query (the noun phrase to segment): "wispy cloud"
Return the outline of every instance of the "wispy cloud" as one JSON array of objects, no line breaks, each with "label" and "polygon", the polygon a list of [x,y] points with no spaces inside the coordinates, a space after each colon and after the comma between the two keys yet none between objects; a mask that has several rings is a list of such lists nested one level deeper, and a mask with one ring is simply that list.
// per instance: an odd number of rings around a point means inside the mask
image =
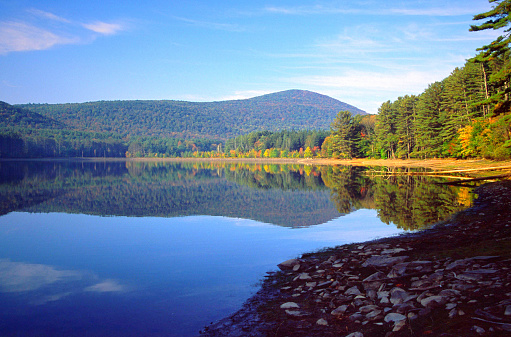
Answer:
[{"label": "wispy cloud", "polygon": [[245,31],[245,28],[237,24],[225,23],[214,22],[191,19],[182,17],[172,16],[175,19],[186,23],[195,26],[208,29],[220,30],[236,32],[240,32]]},{"label": "wispy cloud", "polygon": [[95,22],[87,24],[82,24],[83,27],[96,33],[98,33],[104,35],[113,35],[118,33],[121,31],[125,30],[125,26],[119,23],[110,23],[98,21]]},{"label": "wispy cloud", "polygon": [[71,23],[71,21],[67,19],[56,15],[52,13],[37,9],[33,8],[26,10],[30,13],[43,18],[64,23]]},{"label": "wispy cloud", "polygon": [[335,88],[354,88],[384,92],[401,91],[405,88],[407,92],[413,92],[418,93],[424,90],[428,83],[432,83],[439,79],[439,74],[431,71],[410,71],[399,73],[391,73],[367,71],[347,71],[345,74],[328,76],[329,75],[305,76],[286,79],[295,84],[321,86]]},{"label": "wispy cloud", "polygon": [[66,270],[58,270],[51,266],[39,264],[32,264],[16,262],[13,262],[7,259],[0,259],[0,291],[5,292],[20,292],[36,290],[45,286],[64,281],[77,280],[81,278],[81,274],[79,272]]},{"label": "wispy cloud", "polygon": [[287,6],[279,6],[269,5],[263,8],[264,12],[275,14],[290,15],[318,15],[341,14],[379,15],[420,16],[454,16],[468,15],[488,10],[482,6],[478,9],[472,6],[454,5],[449,6],[442,3],[438,5],[433,3],[428,4],[423,2],[416,4],[417,8],[414,8],[413,1],[406,2],[408,5],[401,7],[389,7],[386,2],[378,2],[367,4],[362,3],[358,6],[347,7],[346,5],[321,5]]},{"label": "wispy cloud", "polygon": [[472,15],[478,11],[473,9],[475,8],[464,6],[457,7],[453,7],[423,8],[418,9],[404,8],[397,8],[391,9],[386,12],[389,14],[394,14],[410,16],[451,16]]},{"label": "wispy cloud", "polygon": [[325,6],[321,5],[315,5],[313,6],[293,6],[289,7],[279,6],[266,6],[264,9],[265,12],[288,15],[301,15],[324,14],[349,14],[360,13],[362,10],[352,8],[332,7]]},{"label": "wispy cloud", "polygon": [[[18,262],[14,262],[7,259],[0,259],[0,292],[9,293],[19,293],[36,292],[31,300],[31,304],[40,305],[49,302],[57,301],[67,296],[84,292],[96,292],[100,293],[111,292],[121,293],[131,290],[131,288],[115,280],[110,279],[106,279],[98,281],[98,276],[88,272],[71,270],[61,270],[49,265]],[[44,295],[40,296],[40,289],[44,289]],[[93,285],[84,287],[84,283]],[[61,291],[64,289],[68,291]]]},{"label": "wispy cloud", "polygon": [[[36,17],[26,18],[22,20],[0,21],[0,55],[4,55],[13,52],[33,51],[49,49],[57,45],[87,43],[94,40],[95,36],[90,36],[92,32],[105,36],[118,34],[118,33],[127,29],[127,24],[119,22],[106,22],[98,21],[90,23],[82,23],[70,20],[49,12],[33,8],[26,11]],[[55,27],[55,22],[59,23],[58,28]]]},{"label": "wispy cloud", "polygon": [[103,293],[104,292],[123,292],[127,290],[126,286],[121,284],[117,281],[115,280],[107,279],[107,280],[100,282],[85,288],[84,290],[86,291]]},{"label": "wispy cloud", "polygon": [[16,52],[48,49],[56,45],[69,44],[77,43],[81,40],[77,37],[67,37],[36,26],[34,26],[24,22],[18,22],[12,21],[10,22],[0,22],[0,54],[6,54],[10,52]]},{"label": "wispy cloud", "polygon": [[235,91],[232,95],[224,96],[217,100],[238,100],[251,98],[267,94],[274,92],[275,91],[269,90],[247,90],[245,91]]}]

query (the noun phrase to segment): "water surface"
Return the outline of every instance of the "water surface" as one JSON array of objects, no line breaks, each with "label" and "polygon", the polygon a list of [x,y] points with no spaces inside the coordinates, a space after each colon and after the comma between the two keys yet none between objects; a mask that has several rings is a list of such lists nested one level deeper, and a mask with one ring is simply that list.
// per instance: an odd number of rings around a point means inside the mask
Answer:
[{"label": "water surface", "polygon": [[471,196],[466,189],[434,185],[432,178],[390,177],[371,177],[365,168],[190,163],[78,162],[0,162],[0,314],[0,336],[49,336],[193,336],[204,326],[237,310],[246,299],[256,291],[258,282],[281,261],[321,248],[393,235],[409,230],[424,228],[469,204]]}]

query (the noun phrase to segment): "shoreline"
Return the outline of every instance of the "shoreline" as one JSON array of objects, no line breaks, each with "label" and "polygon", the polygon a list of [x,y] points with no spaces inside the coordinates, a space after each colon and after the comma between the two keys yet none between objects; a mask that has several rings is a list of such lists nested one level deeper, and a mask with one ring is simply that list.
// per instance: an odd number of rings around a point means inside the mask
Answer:
[{"label": "shoreline", "polygon": [[268,164],[292,164],[318,166],[356,166],[377,167],[400,168],[418,168],[429,169],[433,171],[461,171],[471,170],[475,173],[483,171],[494,171],[511,173],[511,161],[494,161],[483,159],[449,159],[445,158],[439,159],[375,159],[361,158],[357,159],[305,158],[128,158],[106,157],[75,157],[71,158],[0,158],[0,162],[17,161],[31,161],[36,162],[40,161],[81,162],[183,162],[223,162],[227,163]]},{"label": "shoreline", "polygon": [[479,196],[472,207],[456,214],[450,219],[435,225],[432,229],[378,240],[329,248],[319,252],[305,254],[280,266],[282,271],[268,275],[264,281],[261,290],[244,304],[238,312],[204,329],[200,336],[216,337],[223,336],[301,336],[315,337],[324,336],[385,336],[392,337],[429,335],[438,336],[507,336],[511,331],[511,217],[511,180],[483,185],[476,190]]}]

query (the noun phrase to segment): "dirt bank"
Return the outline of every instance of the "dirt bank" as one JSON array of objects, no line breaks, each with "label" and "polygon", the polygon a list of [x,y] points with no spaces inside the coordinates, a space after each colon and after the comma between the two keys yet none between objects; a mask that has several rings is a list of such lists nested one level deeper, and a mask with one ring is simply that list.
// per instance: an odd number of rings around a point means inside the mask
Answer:
[{"label": "dirt bank", "polygon": [[373,241],[342,246],[302,256],[281,266],[282,271],[268,276],[259,292],[236,314],[208,327],[202,332],[203,336],[399,336],[509,336],[511,332],[511,216],[511,180],[481,186],[476,191],[479,196],[473,207],[426,231]]}]

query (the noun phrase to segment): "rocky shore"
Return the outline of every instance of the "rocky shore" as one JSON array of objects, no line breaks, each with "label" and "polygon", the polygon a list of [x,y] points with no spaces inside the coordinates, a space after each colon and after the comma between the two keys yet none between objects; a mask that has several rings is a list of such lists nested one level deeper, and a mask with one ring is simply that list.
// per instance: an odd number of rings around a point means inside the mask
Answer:
[{"label": "rocky shore", "polygon": [[376,336],[511,336],[511,180],[482,186],[475,191],[479,196],[473,207],[428,230],[370,242],[341,246],[282,262],[279,266],[281,271],[269,274],[260,291],[235,314],[204,329],[200,336],[347,336],[351,337]]}]

